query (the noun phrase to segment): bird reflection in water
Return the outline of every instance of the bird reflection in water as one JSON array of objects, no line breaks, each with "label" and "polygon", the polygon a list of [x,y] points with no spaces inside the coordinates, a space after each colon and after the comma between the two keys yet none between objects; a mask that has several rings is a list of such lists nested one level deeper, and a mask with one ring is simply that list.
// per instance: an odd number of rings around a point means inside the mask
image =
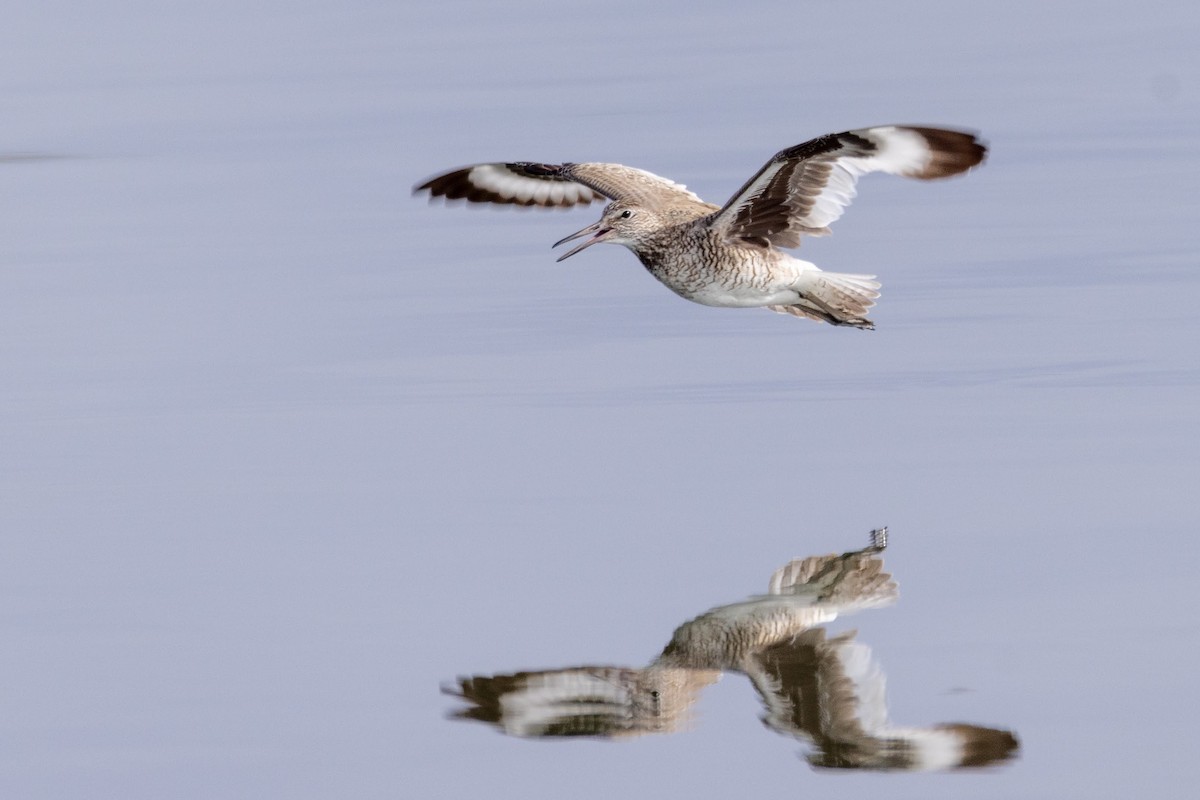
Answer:
[{"label": "bird reflection in water", "polygon": [[724,671],[740,672],[750,678],[765,707],[762,719],[770,729],[807,743],[806,759],[816,767],[877,770],[940,770],[986,766],[1014,757],[1019,744],[1011,731],[960,723],[947,723],[924,727],[898,727],[886,718],[883,674],[867,646],[854,640],[854,631],[828,637],[823,626],[841,614],[888,605],[897,598],[897,584],[884,569],[880,555],[887,545],[887,528],[872,531],[870,546],[850,553],[796,559],[773,573],[767,594],[713,609],[679,627],[659,656],[646,668],[588,666],[500,675],[462,677],[442,691],[462,699],[468,705],[452,713],[453,718],[490,723],[508,735],[531,738],[576,736],[610,738],[676,731],[682,726],[701,689],[717,680]]}]

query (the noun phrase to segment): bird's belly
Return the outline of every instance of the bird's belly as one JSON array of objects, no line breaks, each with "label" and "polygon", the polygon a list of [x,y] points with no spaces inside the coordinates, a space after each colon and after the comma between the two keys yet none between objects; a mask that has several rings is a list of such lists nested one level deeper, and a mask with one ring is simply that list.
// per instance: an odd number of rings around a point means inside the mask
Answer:
[{"label": "bird's belly", "polygon": [[754,281],[735,281],[723,280],[716,276],[699,279],[681,280],[669,275],[656,275],[661,282],[681,297],[703,305],[719,307],[755,307],[767,305],[793,303],[798,299],[798,293],[781,282],[764,280]]},{"label": "bird's belly", "polygon": [[755,307],[796,302],[800,295],[791,285],[795,278],[794,270],[777,263],[778,258],[765,258],[758,252],[748,254],[719,252],[710,259],[674,260],[646,265],[657,279],[681,297],[703,305],[722,307]]},{"label": "bird's belly", "polygon": [[704,305],[719,307],[757,307],[767,305],[794,303],[799,297],[796,291],[786,288],[775,288],[725,287],[718,285],[710,285],[690,295],[681,295],[688,299]]}]

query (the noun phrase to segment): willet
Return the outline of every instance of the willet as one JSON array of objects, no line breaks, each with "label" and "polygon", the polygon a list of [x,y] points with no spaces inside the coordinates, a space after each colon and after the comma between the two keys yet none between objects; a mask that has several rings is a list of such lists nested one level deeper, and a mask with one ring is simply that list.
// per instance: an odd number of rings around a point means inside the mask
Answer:
[{"label": "willet", "polygon": [[707,306],[758,307],[840,325],[869,329],[875,326],[865,317],[879,294],[875,276],[826,272],[779,249],[799,247],[802,236],[825,236],[855,195],[858,176],[878,171],[927,181],[959,174],[981,163],[987,148],[970,132],[927,127],[883,126],[826,135],[779,152],[721,207],[705,202],[682,185],[637,168],[608,163],[486,163],[460,168],[425,181],[413,190],[452,200],[524,206],[569,207],[610,199],[599,221],[556,242],[554,246],[589,236],[557,259],[561,261],[600,241],[624,245],[635,253],[651,274],[681,297]]},{"label": "willet", "polygon": [[590,665],[509,674],[465,676],[443,690],[467,702],[453,716],[490,723],[510,735],[533,738],[566,736],[619,737],[670,732],[681,728],[701,691],[727,671],[747,675],[764,705],[763,721],[773,730],[812,745],[808,760],[816,766],[886,770],[925,770],[980,766],[1012,758],[1019,744],[1010,731],[960,723],[904,728],[889,722],[885,702],[885,678],[867,646],[853,640],[853,632],[828,638],[822,625],[851,612],[888,605],[897,598],[898,588],[879,556],[887,545],[886,528],[872,531],[870,547],[848,553],[796,559],[773,573],[767,594],[717,607],[679,626],[660,655],[644,668]]}]

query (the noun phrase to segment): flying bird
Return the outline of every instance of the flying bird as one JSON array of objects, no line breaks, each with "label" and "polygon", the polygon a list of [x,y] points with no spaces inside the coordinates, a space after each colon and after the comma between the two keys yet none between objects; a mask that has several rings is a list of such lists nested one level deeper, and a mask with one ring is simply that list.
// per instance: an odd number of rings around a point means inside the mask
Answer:
[{"label": "flying bird", "polygon": [[896,600],[897,586],[879,556],[886,546],[886,529],[878,529],[867,549],[795,560],[773,573],[767,594],[715,608],[679,626],[659,656],[643,668],[593,665],[495,675],[464,676],[443,690],[467,703],[452,716],[487,723],[512,736],[535,738],[575,736],[617,738],[675,731],[683,726],[702,689],[718,680],[726,670],[748,676],[763,703],[763,723],[772,730],[807,744],[806,760],[818,767],[896,771],[939,770],[981,766],[1008,760],[1019,746],[1010,731],[962,723],[946,723],[923,727],[897,726],[888,719],[884,694],[885,678],[867,646],[854,641],[853,631],[827,639],[823,625],[846,613],[888,605]]},{"label": "flying bird", "polygon": [[598,221],[558,241],[553,246],[583,240],[558,258],[559,262],[598,242],[620,244],[633,251],[653,276],[681,297],[704,305],[723,307],[759,307],[842,326],[871,329],[875,326],[866,316],[880,293],[876,276],[828,272],[783,251],[799,247],[803,236],[825,236],[855,195],[858,177],[876,171],[924,180],[939,179],[963,173],[983,162],[987,147],[970,131],[898,125],[867,128],[826,135],[778,152],[721,207],[705,202],[684,186],[640,169],[612,163],[485,163],[456,169],[429,179],[414,188],[414,194],[427,191],[431,198],[523,206],[560,207],[582,206],[605,199],[610,201]]}]

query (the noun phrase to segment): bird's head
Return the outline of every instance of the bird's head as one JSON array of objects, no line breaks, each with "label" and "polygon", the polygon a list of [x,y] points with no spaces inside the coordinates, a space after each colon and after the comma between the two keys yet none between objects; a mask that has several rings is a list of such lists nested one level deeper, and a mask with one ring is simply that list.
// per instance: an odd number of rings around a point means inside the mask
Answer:
[{"label": "bird's head", "polygon": [[624,245],[635,250],[648,236],[661,227],[657,214],[646,207],[632,203],[617,201],[607,206],[598,221],[556,242],[553,247],[582,237],[589,236],[586,240],[572,248],[556,260],[560,262],[594,244],[604,242]]}]

